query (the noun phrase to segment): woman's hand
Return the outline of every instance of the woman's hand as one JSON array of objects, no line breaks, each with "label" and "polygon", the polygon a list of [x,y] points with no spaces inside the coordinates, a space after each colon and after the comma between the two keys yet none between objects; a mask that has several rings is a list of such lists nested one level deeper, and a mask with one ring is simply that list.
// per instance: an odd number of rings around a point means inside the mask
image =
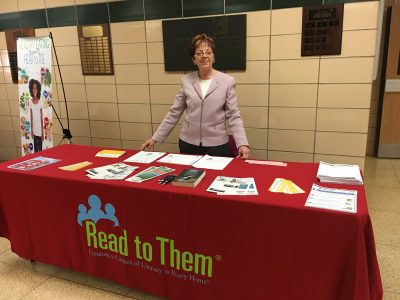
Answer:
[{"label": "woman's hand", "polygon": [[247,159],[249,158],[250,150],[248,146],[244,145],[243,145],[239,147],[238,151],[239,153],[237,157],[242,159],[245,160],[243,159]]},{"label": "woman's hand", "polygon": [[141,151],[148,149],[156,143],[156,140],[155,140],[151,138],[147,140],[141,145],[140,150]]}]

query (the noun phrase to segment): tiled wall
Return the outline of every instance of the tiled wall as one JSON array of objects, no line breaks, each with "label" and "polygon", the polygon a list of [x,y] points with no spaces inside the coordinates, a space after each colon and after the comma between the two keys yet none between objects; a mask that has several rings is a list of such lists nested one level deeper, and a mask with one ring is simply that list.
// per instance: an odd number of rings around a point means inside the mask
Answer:
[{"label": "tiled wall", "polygon": [[[302,7],[297,7],[269,10],[262,1],[247,1],[225,0],[222,10],[217,4],[221,1],[201,1],[209,3],[216,14],[237,12],[243,9],[252,10],[247,13],[247,71],[227,72],[236,78],[239,105],[252,151],[251,158],[309,162],[323,160],[331,162],[356,163],[363,167],[366,150],[371,98],[372,76],[377,28],[378,1],[345,3],[342,52],[341,56],[301,57],[300,50]],[[179,88],[181,72],[166,73],[164,69],[161,19],[160,10],[169,17],[180,17],[184,15],[205,15],[200,6],[181,7],[185,1],[175,1],[181,13],[176,16],[176,11],[163,3],[168,1],[144,0],[144,9],[139,10],[141,1],[108,2],[109,11],[106,15],[116,22],[110,24],[115,68],[115,76],[83,76],[81,71],[76,23],[90,23],[104,14],[101,4],[90,4],[99,1],[77,0],[17,0],[11,1],[0,1],[0,27],[5,26],[1,16],[9,18],[17,11],[33,9],[46,11],[51,27],[36,28],[36,36],[53,35],[67,98],[73,143],[109,147],[136,148],[155,131],[173,100]],[[18,87],[11,80],[4,32],[0,32],[0,161],[20,156],[19,141]],[[54,67],[56,76],[53,88],[56,109],[65,125],[65,109],[59,75]],[[164,144],[155,146],[157,150],[178,151],[177,142],[180,126],[179,124]],[[54,118],[55,144],[59,144],[61,128]],[[70,7],[76,8],[78,19],[68,14]],[[282,7],[293,6],[293,1],[279,1]],[[48,11],[53,7],[58,10],[53,12],[51,22]],[[130,5],[131,9],[126,13],[121,5]],[[69,26],[58,26],[63,22],[72,22]],[[320,1],[305,1],[310,5]]]}]

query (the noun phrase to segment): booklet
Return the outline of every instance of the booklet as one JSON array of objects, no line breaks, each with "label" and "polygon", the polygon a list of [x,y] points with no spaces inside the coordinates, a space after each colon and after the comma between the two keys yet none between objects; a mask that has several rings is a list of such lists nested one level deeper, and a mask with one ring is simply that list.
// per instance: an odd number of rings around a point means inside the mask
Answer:
[{"label": "booklet", "polygon": [[60,161],[60,159],[56,159],[40,156],[24,161],[11,165],[8,166],[8,168],[26,171],[29,171],[37,169],[45,166],[51,164],[55,163]]},{"label": "booklet", "polygon": [[203,169],[223,170],[233,159],[232,157],[225,157],[213,156],[205,155],[200,159],[193,164],[192,166],[196,168]]},{"label": "booklet", "polygon": [[312,188],[308,197],[306,201],[305,206],[327,209],[345,212],[356,213],[357,211],[357,190],[351,190],[339,189],[323,187],[313,184]]},{"label": "booklet", "polygon": [[123,150],[113,150],[105,149],[96,153],[95,157],[103,157],[114,158],[118,158],[125,154],[127,152]]},{"label": "booklet", "polygon": [[164,152],[159,152],[145,151],[141,151],[124,160],[124,162],[128,162],[145,163],[150,163],[155,161],[159,158],[163,156],[166,153]]},{"label": "booklet", "polygon": [[134,170],[139,168],[135,166],[131,166],[120,162],[118,163],[112,164],[86,170],[87,176],[92,179],[118,180],[121,180],[125,178],[131,174]]},{"label": "booklet", "polygon": [[204,177],[206,173],[205,170],[195,169],[184,169],[177,177],[176,176],[172,182],[173,187],[174,186],[192,187],[196,187]]},{"label": "booklet", "polygon": [[276,192],[288,194],[292,194],[305,193],[305,191],[303,190],[290,180],[289,180],[282,178],[276,178],[272,184],[268,191],[272,192]]},{"label": "booklet", "polygon": [[171,153],[163,157],[156,162],[165,163],[167,163],[183,165],[191,165],[204,156],[200,155],[193,155],[179,154],[175,154]]},{"label": "booklet", "polygon": [[75,164],[69,165],[59,167],[59,169],[67,171],[75,171],[85,167],[92,164],[92,162],[86,161],[78,163]]},{"label": "booklet", "polygon": [[254,178],[238,178],[221,176],[217,176],[216,178],[206,191],[216,193],[219,195],[258,195],[258,193],[255,182]]},{"label": "booklet", "polygon": [[138,183],[152,179],[170,172],[174,171],[176,170],[165,166],[158,166],[160,167],[154,166],[152,166],[138,173],[133,176],[126,179],[126,181],[132,182],[136,182]]}]

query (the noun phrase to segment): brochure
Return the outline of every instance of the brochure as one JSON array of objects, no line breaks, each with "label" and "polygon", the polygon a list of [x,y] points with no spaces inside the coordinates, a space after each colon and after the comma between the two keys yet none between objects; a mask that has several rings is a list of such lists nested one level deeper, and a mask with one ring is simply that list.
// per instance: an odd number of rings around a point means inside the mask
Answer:
[{"label": "brochure", "polygon": [[221,176],[217,176],[213,182],[206,191],[216,193],[219,195],[258,195],[258,193],[255,182],[254,178],[238,178]]},{"label": "brochure", "polygon": [[127,152],[123,150],[113,150],[105,149],[100,151],[94,156],[99,157],[117,158],[118,158],[125,154]]},{"label": "brochure", "polygon": [[204,156],[200,155],[196,155],[176,154],[172,154],[172,153],[163,157],[156,162],[165,163],[175,164],[184,165],[191,165],[193,164],[201,158]]},{"label": "brochure", "polygon": [[305,193],[305,191],[303,190],[290,180],[289,180],[282,178],[276,178],[272,184],[268,191],[288,194],[292,194]]},{"label": "brochure", "polygon": [[200,159],[193,164],[192,166],[196,168],[203,169],[223,170],[233,159],[232,157],[225,157],[213,156],[205,155]]},{"label": "brochure", "polygon": [[55,163],[60,161],[60,159],[56,159],[40,156],[24,161],[11,165],[8,166],[8,168],[19,170],[28,171],[34,170],[45,166],[51,164]]},{"label": "brochure", "polygon": [[345,212],[356,213],[357,211],[357,190],[352,190],[338,189],[322,187],[315,184],[313,184],[312,188],[305,204],[305,206],[327,209]]},{"label": "brochure", "polygon": [[124,160],[124,162],[146,163],[150,163],[155,161],[161,157],[166,153],[164,152],[159,152],[145,151],[141,151]]},{"label": "brochure", "polygon": [[85,162],[82,162],[70,165],[59,167],[59,169],[67,171],[75,171],[83,168],[92,164],[92,162],[87,161],[83,161]]},{"label": "brochure", "polygon": [[134,170],[138,168],[138,167],[125,164],[121,162],[113,164],[112,164],[86,170],[87,174],[88,177],[92,179],[118,180],[121,180],[125,178],[131,174]]},{"label": "brochure", "polygon": [[162,175],[176,170],[165,166],[158,166],[160,167],[154,166],[152,166],[138,173],[133,176],[126,179],[126,181],[132,182],[136,182],[138,183],[149,180]]}]

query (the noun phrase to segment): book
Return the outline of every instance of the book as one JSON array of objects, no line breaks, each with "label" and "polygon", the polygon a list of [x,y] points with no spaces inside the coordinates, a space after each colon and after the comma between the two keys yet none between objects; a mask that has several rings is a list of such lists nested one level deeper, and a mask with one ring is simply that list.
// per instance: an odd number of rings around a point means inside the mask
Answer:
[{"label": "book", "polygon": [[27,160],[11,165],[8,166],[8,168],[26,171],[29,171],[37,169],[45,166],[51,164],[55,163],[60,161],[60,159],[56,159],[40,156]]},{"label": "book", "polygon": [[99,157],[116,158],[118,158],[122,156],[127,151],[121,150],[115,150],[105,149],[100,151],[94,156]]},{"label": "book", "polygon": [[197,169],[185,169],[172,181],[172,185],[175,186],[191,187],[195,187],[198,185],[205,175],[205,170]]}]

